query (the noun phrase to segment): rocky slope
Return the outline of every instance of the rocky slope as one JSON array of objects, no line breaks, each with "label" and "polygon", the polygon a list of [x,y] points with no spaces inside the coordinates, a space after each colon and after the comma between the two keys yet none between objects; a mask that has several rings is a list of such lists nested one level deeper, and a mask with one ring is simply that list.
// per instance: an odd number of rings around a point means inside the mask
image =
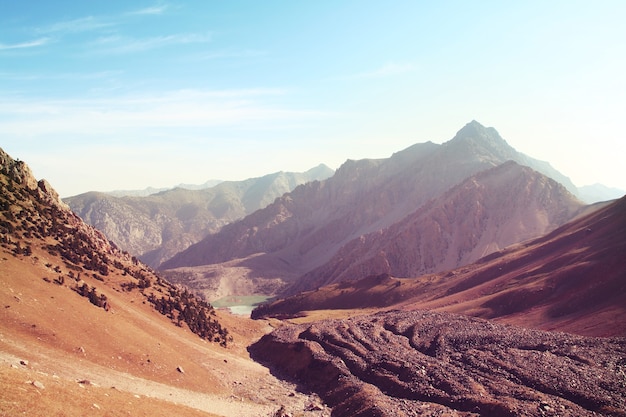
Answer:
[{"label": "rocky slope", "polygon": [[[53,273],[53,277],[44,276],[44,281],[73,291],[97,307],[110,311],[110,302],[101,288],[115,288],[129,292],[139,291],[144,300],[179,325],[185,324],[189,329],[203,338],[226,345],[228,341],[228,331],[209,315],[214,311],[209,304],[187,291],[175,287],[155,274],[152,270],[127,253],[120,250],[101,233],[78,218],[59,198],[58,194],[43,180],[38,182],[26,164],[20,161],[15,161],[0,148],[0,246],[5,252],[23,260],[31,257],[34,264],[41,264],[40,257],[32,254],[44,252],[48,261],[43,265],[43,269]],[[61,263],[54,266],[52,260]]]},{"label": "rocky slope", "polygon": [[280,371],[319,393],[333,409],[333,417],[432,416],[494,417],[513,416],[626,416],[626,338],[605,339],[546,332],[496,324],[483,320],[450,314],[419,311],[402,312],[396,311],[340,320],[328,320],[307,324],[285,326],[264,337],[250,348],[255,358],[266,361]]},{"label": "rocky slope", "polygon": [[460,313],[520,325],[543,329],[565,331],[591,336],[626,336],[626,259],[623,255],[626,251],[626,197],[609,204],[590,208],[591,212],[572,221],[542,237],[509,247],[489,255],[476,262],[451,271],[402,279],[394,278],[386,274],[331,285],[273,302],[258,308],[253,313],[253,317],[298,317],[308,311],[322,309],[380,308],[427,309]]},{"label": "rocky slope", "polygon": [[115,415],[162,416],[270,416],[280,409],[310,417],[328,416],[330,412],[314,396],[298,392],[295,386],[272,377],[267,369],[251,361],[245,347],[266,331],[267,324],[237,318],[219,311],[189,291],[169,283],[135,258],[119,249],[100,232],[85,223],[62,203],[47,182],[36,180],[26,164],[14,160],[0,149],[0,313],[0,415],[20,415],[108,416]]},{"label": "rocky slope", "polygon": [[509,161],[496,167],[472,176],[439,197],[425,204],[415,212],[388,228],[359,237],[342,247],[330,261],[299,278],[289,292],[294,293],[345,280],[352,280],[383,273],[399,277],[414,277],[433,272],[452,269],[475,261],[485,255],[500,250],[509,245],[541,235],[572,218],[581,207],[581,203],[560,184],[529,168]]},{"label": "rocky slope", "polygon": [[[254,278],[281,279],[284,284],[328,262],[340,248],[361,236],[387,228],[414,213],[431,200],[436,199],[471,176],[511,160],[527,165],[558,179],[574,188],[569,181],[544,162],[537,161],[516,151],[503,140],[493,128],[486,128],[474,121],[468,124],[451,140],[441,145],[429,142],[415,145],[393,155],[389,159],[348,161],[330,178],[324,181],[303,185],[261,210],[226,226],[217,233],[209,236],[161,265],[161,269],[214,265],[220,266],[197,274],[209,280],[217,280],[234,267],[248,269],[247,275]],[[546,219],[534,219],[542,225],[536,228],[538,234],[558,225],[564,218],[550,214],[548,218],[556,222],[548,225]],[[528,232],[535,227],[525,223],[534,215],[526,213],[523,220],[513,217],[507,219],[511,224],[521,221]],[[557,201],[545,201],[546,211],[551,211],[550,204],[556,204],[560,212],[564,198]],[[264,265],[271,265],[270,270],[265,270]],[[483,233],[472,230],[467,233]],[[254,261],[246,259],[254,255]]]},{"label": "rocky slope", "polygon": [[200,240],[208,234],[216,232],[224,225],[266,206],[282,195],[292,190],[298,185],[311,181],[326,179],[334,172],[324,164],[303,173],[292,173],[280,172],[242,181],[228,181],[222,182],[211,188],[196,190],[177,188],[142,197],[132,196],[117,197],[108,193],[91,192],[63,199],[81,218],[102,232],[124,250],[137,255],[141,260],[154,267]]}]

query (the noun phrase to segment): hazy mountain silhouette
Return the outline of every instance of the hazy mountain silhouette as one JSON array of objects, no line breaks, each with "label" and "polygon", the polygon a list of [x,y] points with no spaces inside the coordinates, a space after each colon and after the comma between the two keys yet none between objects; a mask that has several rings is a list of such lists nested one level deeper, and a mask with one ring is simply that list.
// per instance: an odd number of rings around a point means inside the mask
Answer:
[{"label": "hazy mountain silhouette", "polygon": [[599,202],[612,200],[620,198],[626,195],[626,191],[616,188],[608,187],[601,184],[595,184],[579,187],[579,195],[581,200],[589,204]]},{"label": "hazy mountain silhouette", "polygon": [[[430,142],[414,145],[385,159],[348,160],[328,180],[302,185],[263,209],[225,227],[217,233],[211,235],[161,265],[162,269],[229,263],[230,268],[237,259],[237,265],[249,268],[251,277],[271,277],[290,281],[325,264],[346,244],[362,236],[385,229],[414,213],[430,201],[439,197],[471,176],[512,160],[558,179],[575,190],[570,181],[551,167],[548,163],[536,160],[516,151],[492,128],[486,128],[473,120],[462,128],[453,139],[441,145]],[[557,226],[568,219],[550,214],[548,222],[529,212],[538,205],[530,205],[525,219],[535,218],[543,227],[526,226],[527,230],[535,230],[538,235]],[[544,202],[548,211],[562,209],[562,199]],[[216,270],[204,274],[216,279]],[[506,220],[514,223],[520,220],[515,217]],[[253,255],[255,259],[245,260]],[[267,264],[272,267],[265,271]],[[562,187],[560,192],[567,193]]]},{"label": "hazy mountain silhouette", "polygon": [[176,186],[172,187],[162,187],[158,188],[152,187],[147,187],[143,189],[137,190],[118,190],[108,191],[104,193],[116,197],[124,197],[128,196],[139,197],[144,197],[155,194],[165,191],[177,188],[182,188],[190,190],[199,190],[213,187],[224,181],[222,180],[209,180],[202,184],[186,184],[182,183]]},{"label": "hazy mountain silhouette", "polygon": [[132,196],[117,197],[108,193],[91,192],[63,199],[75,212],[88,223],[100,230],[110,239],[123,249],[136,255],[145,262],[154,267],[209,234],[217,231],[224,225],[265,206],[302,183],[326,178],[333,174],[333,170],[323,164],[303,173],[292,173],[280,172],[242,181],[224,181],[212,187],[195,190],[184,188],[177,188],[142,197]]},{"label": "hazy mountain silhouette", "polygon": [[380,307],[410,309],[429,309],[459,313],[535,328],[566,331],[591,336],[626,336],[626,258],[621,254],[626,253],[626,197],[611,203],[598,204],[587,209],[587,213],[541,237],[513,245],[455,269],[434,274],[417,275],[400,279],[387,273],[333,284],[274,302],[255,311],[254,317],[270,316],[287,317],[318,309],[340,309]]},{"label": "hazy mountain silhouette", "polygon": [[486,254],[500,250],[509,245],[541,235],[572,218],[581,208],[580,202],[560,184],[529,168],[509,161],[498,166],[472,176],[439,197],[428,202],[415,212],[388,228],[359,237],[342,247],[330,261],[299,278],[289,292],[293,293],[345,280],[359,279],[369,275],[386,273],[398,277],[411,277],[453,268],[473,262]]}]

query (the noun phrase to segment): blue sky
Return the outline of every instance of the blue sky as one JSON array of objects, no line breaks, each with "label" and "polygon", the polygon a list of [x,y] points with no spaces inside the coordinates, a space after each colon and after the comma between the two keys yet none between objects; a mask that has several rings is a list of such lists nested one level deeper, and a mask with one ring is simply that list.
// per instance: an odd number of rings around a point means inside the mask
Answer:
[{"label": "blue sky", "polygon": [[323,162],[335,169],[347,159],[381,158],[419,142],[449,140],[466,123],[474,119],[497,130],[515,149],[549,162],[580,186],[597,182],[626,190],[624,143],[626,99],[626,3],[622,1],[477,1],[185,1],[0,1],[0,148],[29,164],[38,178],[47,178],[63,197],[87,191],[172,186],[179,183],[202,183],[209,179],[239,180],[278,171],[303,171]]}]

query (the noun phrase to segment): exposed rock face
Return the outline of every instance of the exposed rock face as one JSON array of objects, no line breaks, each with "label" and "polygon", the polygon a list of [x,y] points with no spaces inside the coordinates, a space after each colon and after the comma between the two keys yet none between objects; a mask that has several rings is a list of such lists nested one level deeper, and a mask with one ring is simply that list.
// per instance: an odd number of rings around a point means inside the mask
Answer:
[{"label": "exposed rock face", "polygon": [[40,197],[59,207],[67,208],[67,206],[60,198],[58,194],[45,179],[37,181],[28,165],[21,160],[15,160],[0,148],[0,171],[10,179],[18,184],[22,185],[27,189],[36,191]]},{"label": "exposed rock face", "polygon": [[472,176],[441,196],[427,203],[414,213],[386,229],[365,235],[348,243],[326,264],[304,275],[290,289],[291,294],[336,282],[363,278],[369,275],[386,273],[398,277],[414,277],[429,273],[451,269],[471,263],[488,254],[500,250],[509,245],[541,235],[572,218],[581,206],[580,202],[560,184],[527,167],[509,161],[496,167]]},{"label": "exposed rock face", "polygon": [[28,166],[22,161],[14,159],[1,149],[0,150],[0,167],[2,172],[18,184],[22,184],[26,187],[32,190],[37,188],[37,181]]},{"label": "exposed rock face", "polygon": [[[456,137],[440,146],[430,142],[415,145],[393,155],[389,159],[348,161],[329,179],[299,187],[267,207],[225,227],[218,233],[209,236],[161,265],[161,269],[218,264],[259,254],[268,259],[267,264],[283,264],[283,272],[279,275],[259,269],[252,271],[255,277],[290,279],[307,273],[325,264],[346,244],[356,246],[363,236],[383,230],[410,216],[435,199],[444,205],[444,194],[470,177],[510,160],[533,167],[541,171],[564,179],[546,163],[534,160],[514,150],[491,128],[486,128],[472,121],[457,133]],[[526,198],[508,218],[504,209],[499,213],[500,241],[493,230],[481,230],[482,222],[491,216],[479,201],[481,213],[466,200],[459,209],[439,210],[433,205],[421,213],[445,218],[428,220],[434,228],[438,221],[451,233],[458,225],[444,223],[466,221],[465,236],[459,237],[469,246],[449,251],[453,257],[463,250],[461,259],[448,260],[428,259],[440,249],[437,245],[457,245],[445,235],[432,244],[431,252],[400,268],[401,259],[393,269],[404,268],[406,272],[418,270],[440,270],[470,259],[475,260],[487,251],[493,237],[492,251],[516,238],[533,237],[559,225],[567,219],[562,209],[565,200],[571,200],[571,206],[582,205],[566,193],[565,189],[538,177],[533,185],[529,173],[516,171],[527,178],[515,179],[515,169],[509,166],[512,173],[506,177]],[[508,184],[499,184],[493,178],[490,185],[486,183],[465,191],[466,198],[489,198],[492,206],[500,198],[489,190],[507,190]],[[395,254],[389,252],[375,269],[359,275],[366,276],[380,270]],[[470,219],[462,219],[462,208],[475,210]],[[464,190],[458,189],[447,198],[461,200]],[[543,217],[531,213],[537,206],[542,207]],[[552,201],[534,201],[528,204],[531,198],[552,198]],[[485,236],[482,242],[471,235],[481,235]],[[508,192],[507,197],[510,201],[516,196]],[[344,270],[354,265],[340,264]],[[434,229],[428,232],[431,237],[437,233]],[[395,244],[404,245],[400,238]],[[373,254],[365,253],[370,261]],[[422,261],[426,266],[415,266]],[[554,193],[563,193],[559,198]]]},{"label": "exposed rock face", "polygon": [[330,320],[302,325],[285,326],[264,337],[250,348],[253,356],[298,380],[318,393],[333,409],[333,416],[479,416],[626,416],[626,402],[626,338],[607,339],[591,338],[498,325],[483,320],[443,313],[413,311],[382,313],[343,320]]},{"label": "exposed rock face", "polygon": [[162,262],[200,240],[208,234],[218,231],[223,225],[243,217],[269,204],[277,198],[292,190],[298,185],[306,182],[325,179],[333,174],[333,170],[322,164],[304,173],[290,173],[280,172],[243,181],[230,181],[222,182],[212,188],[197,190],[178,188],[143,197],[134,197],[130,196],[118,197],[106,193],[90,192],[65,199],[72,209],[89,224],[104,232],[106,236],[125,250],[136,255],[152,267],[156,267]]}]

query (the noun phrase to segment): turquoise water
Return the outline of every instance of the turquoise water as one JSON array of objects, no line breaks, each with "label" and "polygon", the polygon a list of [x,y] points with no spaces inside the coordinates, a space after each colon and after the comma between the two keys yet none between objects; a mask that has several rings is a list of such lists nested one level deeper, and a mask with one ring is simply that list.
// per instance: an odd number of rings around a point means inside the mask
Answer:
[{"label": "turquoise water", "polygon": [[235,306],[230,306],[229,309],[231,313],[238,315],[250,316],[251,313],[255,306],[249,305],[237,305]]},{"label": "turquoise water", "polygon": [[263,295],[252,295],[250,296],[228,296],[211,302],[211,305],[216,308],[228,308],[232,314],[249,316],[254,308],[259,304],[267,301],[270,297]]}]

